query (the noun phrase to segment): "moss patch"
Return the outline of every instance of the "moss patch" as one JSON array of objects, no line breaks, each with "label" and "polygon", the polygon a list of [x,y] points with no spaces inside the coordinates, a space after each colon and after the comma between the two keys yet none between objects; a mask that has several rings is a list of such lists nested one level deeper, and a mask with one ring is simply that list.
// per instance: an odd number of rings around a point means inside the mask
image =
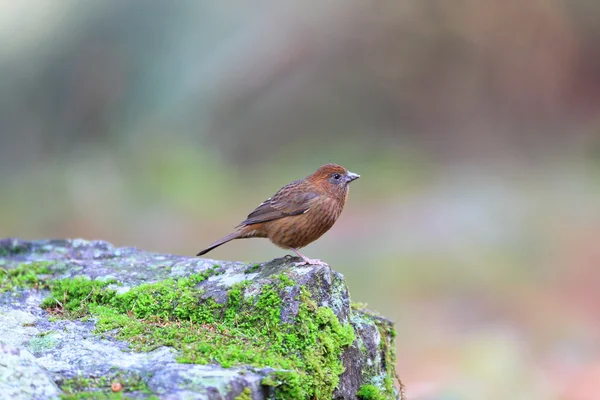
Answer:
[{"label": "moss patch", "polygon": [[30,246],[24,244],[17,241],[12,240],[8,239],[0,248],[0,257],[6,257],[4,256],[23,254],[30,252]]},{"label": "moss patch", "polygon": [[256,272],[260,269],[260,264],[255,264],[247,268],[244,272],[246,274],[248,274]]},{"label": "moss patch", "polygon": [[43,276],[51,273],[50,266],[55,263],[42,261],[44,262],[23,263],[14,268],[0,268],[0,293],[10,291],[19,288],[32,288],[39,289],[48,288],[48,280]]},{"label": "moss patch", "polygon": [[[116,370],[104,376],[98,377],[77,377],[58,381],[57,384],[63,392],[61,399],[69,400],[73,399],[117,399],[128,398],[127,394],[134,392],[153,396],[145,397],[147,399],[158,399],[158,397],[154,396],[146,384],[144,379],[140,375],[130,372]],[[114,392],[112,388],[114,384],[120,385],[120,390]]]},{"label": "moss patch", "polygon": [[[377,319],[375,319],[375,323],[379,331],[381,339],[380,344],[380,350],[381,354],[385,355],[384,362],[384,366],[386,373],[383,382],[383,393],[388,396],[392,396],[395,392],[394,382],[395,372],[395,363],[396,361],[395,348],[392,344],[394,339],[396,336],[396,332],[394,326],[388,322]],[[401,389],[401,396],[403,399],[402,387]]]},{"label": "moss patch", "polygon": [[252,400],[252,393],[250,388],[244,388],[244,389],[241,394],[236,397],[235,396],[235,400]]},{"label": "moss patch", "polygon": [[386,398],[381,392],[377,386],[373,385],[362,385],[357,393],[357,397],[362,400],[385,400]]},{"label": "moss patch", "polygon": [[115,332],[117,338],[128,341],[136,351],[148,351],[160,346],[171,346],[181,351],[178,362],[203,364],[218,363],[225,367],[237,365],[250,365],[258,368],[269,367],[280,370],[264,381],[264,385],[275,386],[276,399],[298,399],[331,398],[343,369],[341,354],[354,340],[354,333],[350,324],[342,325],[330,308],[317,306],[304,288],[300,289],[298,314],[289,322],[281,322],[282,295],[294,282],[282,274],[272,279],[271,283],[263,285],[258,293],[251,295],[247,290],[250,282],[244,281],[234,285],[229,291],[225,303],[220,304],[210,297],[204,297],[198,284],[215,273],[214,269],[204,273],[137,286],[124,293],[119,293],[109,287],[112,282],[101,282],[80,278],[60,280],[51,283],[51,296],[44,301],[42,306],[53,312],[70,317],[93,317],[97,319],[96,332]]},{"label": "moss patch", "polygon": [[99,281],[93,281],[85,277],[77,277],[72,279],[55,280],[50,283],[51,295],[42,302],[41,307],[47,309],[51,309],[57,314],[73,318],[88,316],[90,312],[87,306],[92,305],[100,304],[111,299],[115,296],[117,291],[106,289],[107,286],[117,282],[113,280]]}]

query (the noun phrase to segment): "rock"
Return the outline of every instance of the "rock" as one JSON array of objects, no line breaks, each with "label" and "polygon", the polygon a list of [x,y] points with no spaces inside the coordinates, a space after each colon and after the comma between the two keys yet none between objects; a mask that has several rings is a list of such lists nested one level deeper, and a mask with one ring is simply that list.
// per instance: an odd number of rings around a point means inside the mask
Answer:
[{"label": "rock", "polygon": [[48,372],[38,364],[32,354],[23,348],[14,347],[0,342],[0,391],[2,398],[11,399],[27,398],[38,399],[54,398],[58,397],[60,391]]},{"label": "rock", "polygon": [[327,266],[293,267],[298,258],[287,257],[255,265],[145,252],[132,248],[116,248],[103,241],[66,240],[28,241],[5,239],[0,241],[0,354],[13,360],[8,364],[0,364],[0,393],[40,399],[91,392],[108,394],[113,390],[121,391],[130,398],[145,398],[153,395],[166,399],[218,399],[257,400],[270,398],[305,399],[357,399],[357,393],[368,399],[397,399],[401,395],[395,386],[394,353],[394,327],[389,320],[352,305],[343,276]]}]

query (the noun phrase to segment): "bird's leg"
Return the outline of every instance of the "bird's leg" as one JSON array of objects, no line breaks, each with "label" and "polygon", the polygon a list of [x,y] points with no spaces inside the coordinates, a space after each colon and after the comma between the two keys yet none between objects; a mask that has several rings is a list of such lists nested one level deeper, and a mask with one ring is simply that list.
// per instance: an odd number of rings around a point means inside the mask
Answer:
[{"label": "bird's leg", "polygon": [[294,264],[297,266],[306,265],[328,265],[321,260],[317,259],[312,259],[308,258],[298,251],[297,249],[290,247],[290,249],[296,253],[300,258],[302,258],[303,262],[298,263]]}]

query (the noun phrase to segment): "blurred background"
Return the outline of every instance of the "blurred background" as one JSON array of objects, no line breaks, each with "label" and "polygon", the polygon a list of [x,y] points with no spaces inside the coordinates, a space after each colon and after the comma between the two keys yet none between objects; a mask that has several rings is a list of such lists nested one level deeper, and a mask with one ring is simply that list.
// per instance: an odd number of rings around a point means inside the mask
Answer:
[{"label": "blurred background", "polygon": [[[600,398],[600,3],[586,0],[494,0],[426,1],[359,0],[297,1],[268,0],[258,3],[231,0],[127,1],[0,1],[0,237],[44,238],[81,237],[154,251],[192,255],[226,233],[267,197],[288,182],[306,176],[322,164],[334,161],[363,176],[353,186],[344,214],[330,232],[303,251],[308,257],[322,258],[347,277],[353,299],[397,321],[397,368],[410,400],[531,399],[587,400]],[[208,254],[213,258],[260,262],[286,254],[265,240],[235,241]]]}]

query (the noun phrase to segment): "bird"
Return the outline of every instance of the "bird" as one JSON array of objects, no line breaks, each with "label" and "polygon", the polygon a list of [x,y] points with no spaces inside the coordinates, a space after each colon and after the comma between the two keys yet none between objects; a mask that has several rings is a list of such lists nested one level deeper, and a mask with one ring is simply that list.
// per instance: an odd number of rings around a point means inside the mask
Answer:
[{"label": "bird", "polygon": [[309,259],[298,250],[306,246],[319,238],[332,227],[340,215],[348,197],[350,183],[359,178],[359,174],[354,173],[339,165],[330,163],[323,165],[310,175],[302,179],[294,181],[284,186],[271,197],[264,201],[237,226],[233,232],[218,240],[197,254],[201,256],[218,247],[235,239],[258,238],[267,238],[276,245],[282,248],[291,250],[303,260],[295,265],[317,265],[326,263],[318,259]]}]

